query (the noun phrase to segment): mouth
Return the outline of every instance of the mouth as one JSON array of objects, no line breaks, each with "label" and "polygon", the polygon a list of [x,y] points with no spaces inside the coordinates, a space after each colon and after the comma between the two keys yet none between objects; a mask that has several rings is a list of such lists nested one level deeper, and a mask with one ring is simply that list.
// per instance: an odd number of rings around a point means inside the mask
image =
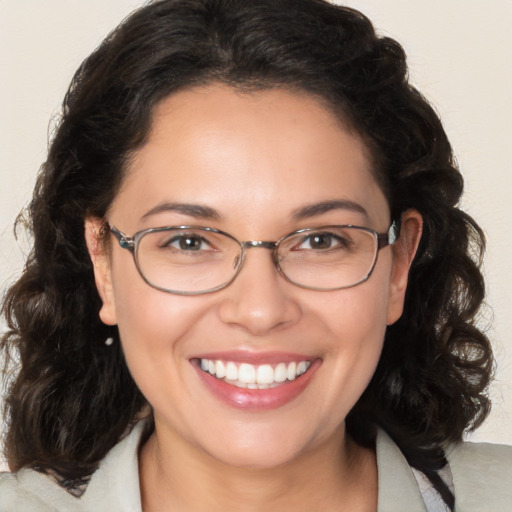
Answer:
[{"label": "mouth", "polygon": [[223,353],[203,355],[192,359],[191,362],[206,389],[215,397],[230,406],[247,411],[261,411],[279,408],[298,398],[308,387],[323,362],[320,358],[309,358],[299,355],[280,353],[254,354],[237,352],[229,353]]},{"label": "mouth", "polygon": [[233,361],[206,359],[202,358],[197,361],[202,371],[217,379],[239,388],[254,389],[259,389],[261,390],[274,388],[289,382],[293,382],[308,371],[313,361],[306,360],[257,365],[246,363],[240,363]]}]

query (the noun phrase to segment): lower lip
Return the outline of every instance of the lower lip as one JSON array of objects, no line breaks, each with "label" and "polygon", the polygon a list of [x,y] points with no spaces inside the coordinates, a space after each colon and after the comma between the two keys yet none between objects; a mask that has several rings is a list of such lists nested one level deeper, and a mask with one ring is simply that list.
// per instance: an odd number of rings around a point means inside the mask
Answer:
[{"label": "lower lip", "polygon": [[265,389],[251,389],[238,387],[216,378],[205,372],[196,364],[194,364],[201,380],[210,392],[222,401],[233,407],[246,410],[260,411],[274,409],[283,406],[298,397],[306,388],[311,381],[314,374],[321,364],[321,360],[318,359],[313,361],[308,371],[293,381],[288,381],[276,387]]}]

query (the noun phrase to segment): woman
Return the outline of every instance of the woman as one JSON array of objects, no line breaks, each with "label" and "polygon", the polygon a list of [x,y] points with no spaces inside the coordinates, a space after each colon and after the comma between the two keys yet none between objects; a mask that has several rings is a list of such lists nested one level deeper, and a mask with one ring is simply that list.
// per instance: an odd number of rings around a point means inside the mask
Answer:
[{"label": "woman", "polygon": [[[510,449],[461,445],[462,433],[481,424],[489,409],[486,393],[493,364],[489,341],[472,323],[483,299],[483,282],[478,266],[484,242],[479,226],[456,206],[462,192],[462,180],[440,121],[426,101],[407,83],[405,56],[396,41],[377,37],[369,21],[360,13],[317,0],[163,0],[134,12],[79,68],[66,97],[61,120],[27,214],[35,245],[22,277],[9,291],[3,308],[11,328],[3,339],[3,351],[19,351],[21,365],[6,400],[9,425],[5,446],[12,474],[0,477],[0,510],[318,510],[455,510],[505,510],[511,496],[505,484],[510,473]],[[479,487],[482,471],[490,476],[484,488]]]}]

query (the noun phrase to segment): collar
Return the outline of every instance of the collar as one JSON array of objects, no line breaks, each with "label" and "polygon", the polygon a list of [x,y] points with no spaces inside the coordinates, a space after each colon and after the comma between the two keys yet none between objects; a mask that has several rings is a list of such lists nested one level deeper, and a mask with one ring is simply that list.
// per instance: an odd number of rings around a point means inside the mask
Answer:
[{"label": "collar", "polygon": [[[81,498],[77,499],[55,484],[48,486],[48,476],[27,469],[18,472],[18,484],[40,498],[45,503],[59,506],[51,510],[62,512],[106,511],[111,512],[142,512],[138,468],[138,454],[140,442],[148,423],[140,420],[134,427],[131,432],[110,451],[101,463],[97,471],[93,474],[85,492]],[[379,429],[376,442],[376,450],[378,469],[378,512],[425,512],[425,506],[414,475],[399,449],[384,431]]]},{"label": "collar", "polygon": [[[99,469],[93,476],[84,497],[96,495],[109,496],[109,507],[102,501],[105,510],[129,512],[141,512],[137,454],[139,442],[144,431],[145,423],[140,421],[130,434],[110,452]],[[377,435],[376,448],[378,471],[378,512],[425,512],[425,506],[415,477],[410,467],[398,447],[384,431],[379,430]],[[95,510],[101,510],[97,504]],[[91,501],[91,505],[96,504]]]},{"label": "collar", "polygon": [[425,512],[426,510],[417,481],[412,471],[405,458],[397,446],[383,430],[379,429],[377,434],[376,447],[376,451],[378,470],[378,512]]}]

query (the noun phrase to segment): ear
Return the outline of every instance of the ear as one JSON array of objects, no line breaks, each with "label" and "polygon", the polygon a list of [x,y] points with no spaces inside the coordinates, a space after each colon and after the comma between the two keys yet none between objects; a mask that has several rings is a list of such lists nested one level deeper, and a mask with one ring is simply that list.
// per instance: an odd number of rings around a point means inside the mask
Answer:
[{"label": "ear", "polygon": [[117,324],[117,318],[111,276],[111,263],[107,248],[105,245],[103,238],[105,224],[103,220],[96,218],[90,217],[85,220],[85,238],[88,250],[93,266],[96,286],[103,304],[99,314],[101,321],[108,325],[113,325]]},{"label": "ear", "polygon": [[400,235],[397,241],[392,245],[393,257],[393,265],[390,286],[387,317],[387,325],[390,325],[397,321],[402,315],[408,279],[409,270],[417,250],[421,238],[423,222],[422,216],[415,210],[408,210],[402,214],[401,223]]}]

